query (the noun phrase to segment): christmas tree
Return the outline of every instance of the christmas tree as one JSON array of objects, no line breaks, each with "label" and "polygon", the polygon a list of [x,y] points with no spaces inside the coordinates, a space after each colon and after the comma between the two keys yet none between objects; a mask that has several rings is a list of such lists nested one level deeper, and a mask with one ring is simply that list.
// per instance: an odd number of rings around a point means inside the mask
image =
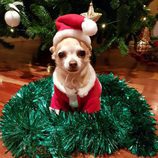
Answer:
[{"label": "christmas tree", "polygon": [[[112,46],[118,46],[122,53],[127,53],[128,45],[129,40],[134,39],[136,40],[141,30],[145,26],[149,27],[147,28],[152,28],[155,21],[155,17],[151,15],[149,10],[147,8],[148,4],[150,4],[151,0],[132,0],[134,1],[128,0],[104,0],[96,1],[98,0],[93,0],[93,4],[94,6],[95,12],[99,12],[102,13],[102,16],[98,22],[98,26],[99,30],[97,34],[94,38],[95,44],[97,43],[97,52],[102,52],[108,48]],[[16,2],[13,0],[0,0],[0,14],[1,18],[0,31],[0,36],[22,36],[29,37],[31,38],[40,37],[41,41],[41,50],[48,50],[52,43],[52,39],[56,31],[54,21],[59,15],[70,13],[77,13],[79,14],[87,11],[91,0],[80,0],[76,1],[70,0],[48,0],[44,1],[30,0],[23,0],[23,6],[17,5],[20,14],[21,22],[19,26],[14,28],[14,30],[7,26],[4,20],[4,15],[6,11],[11,9],[14,10],[14,8],[10,8],[8,4]]]}]

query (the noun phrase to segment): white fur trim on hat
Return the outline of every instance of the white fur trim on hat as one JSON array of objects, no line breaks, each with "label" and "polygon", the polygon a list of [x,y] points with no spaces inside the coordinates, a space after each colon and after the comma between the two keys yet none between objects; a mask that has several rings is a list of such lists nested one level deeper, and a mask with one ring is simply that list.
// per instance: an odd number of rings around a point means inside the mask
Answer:
[{"label": "white fur trim on hat", "polygon": [[83,20],[81,27],[82,27],[82,31],[85,32],[83,33],[89,36],[92,36],[96,34],[98,30],[96,23],[92,20],[87,18],[84,18],[84,22]]},{"label": "white fur trim on hat", "polygon": [[73,37],[80,40],[84,42],[89,46],[91,47],[91,40],[89,36],[84,34],[83,32],[79,30],[69,29],[64,29],[66,30],[59,31],[56,33],[53,39],[53,45],[57,45],[57,43],[58,43],[65,38],[72,37],[73,39]]}]

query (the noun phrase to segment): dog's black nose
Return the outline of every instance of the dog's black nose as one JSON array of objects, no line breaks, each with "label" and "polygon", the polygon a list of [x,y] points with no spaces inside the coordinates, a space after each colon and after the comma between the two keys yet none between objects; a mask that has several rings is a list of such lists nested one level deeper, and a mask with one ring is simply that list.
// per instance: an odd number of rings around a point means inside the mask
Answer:
[{"label": "dog's black nose", "polygon": [[69,64],[70,68],[76,68],[77,66],[77,62],[73,60],[74,61],[70,61]]}]

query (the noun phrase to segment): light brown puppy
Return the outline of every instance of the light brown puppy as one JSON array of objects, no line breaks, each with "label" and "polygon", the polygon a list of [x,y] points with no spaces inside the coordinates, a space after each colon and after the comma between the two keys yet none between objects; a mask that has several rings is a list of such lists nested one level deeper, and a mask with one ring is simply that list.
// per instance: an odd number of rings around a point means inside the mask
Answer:
[{"label": "light brown puppy", "polygon": [[78,95],[82,97],[86,96],[95,83],[96,78],[96,74],[93,68],[90,63],[90,59],[91,53],[90,48],[84,43],[74,38],[65,38],[55,46],[51,46],[50,50],[52,53],[52,59],[54,59],[56,63],[56,67],[54,72],[53,75],[53,81],[57,88],[68,96],[70,101],[70,106],[73,106],[77,99],[76,100],[76,95]]},{"label": "light brown puppy", "polygon": [[89,48],[82,42],[74,38],[67,38],[63,40],[55,47],[54,46],[50,48],[53,52],[52,57],[52,59],[54,59],[56,63],[56,68],[54,72],[56,76],[55,76],[63,87],[73,90],[74,90],[80,94],[80,96],[83,96],[87,94],[83,94],[82,90],[80,89],[85,89],[88,84],[92,79],[92,78],[96,78],[95,72],[91,65],[90,64],[90,60],[91,52]]}]

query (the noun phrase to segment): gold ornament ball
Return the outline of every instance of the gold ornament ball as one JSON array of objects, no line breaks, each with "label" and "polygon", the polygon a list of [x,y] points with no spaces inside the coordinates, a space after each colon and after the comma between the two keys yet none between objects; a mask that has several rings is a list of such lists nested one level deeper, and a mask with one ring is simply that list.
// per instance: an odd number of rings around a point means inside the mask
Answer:
[{"label": "gold ornament ball", "polygon": [[142,40],[141,39],[138,43],[137,41],[137,47],[136,51],[142,54],[147,52],[151,47],[149,43]]},{"label": "gold ornament ball", "polygon": [[12,27],[15,27],[19,25],[20,23],[20,17],[19,13],[13,10],[10,10],[6,12],[4,17],[5,21],[7,24],[8,25]]}]

